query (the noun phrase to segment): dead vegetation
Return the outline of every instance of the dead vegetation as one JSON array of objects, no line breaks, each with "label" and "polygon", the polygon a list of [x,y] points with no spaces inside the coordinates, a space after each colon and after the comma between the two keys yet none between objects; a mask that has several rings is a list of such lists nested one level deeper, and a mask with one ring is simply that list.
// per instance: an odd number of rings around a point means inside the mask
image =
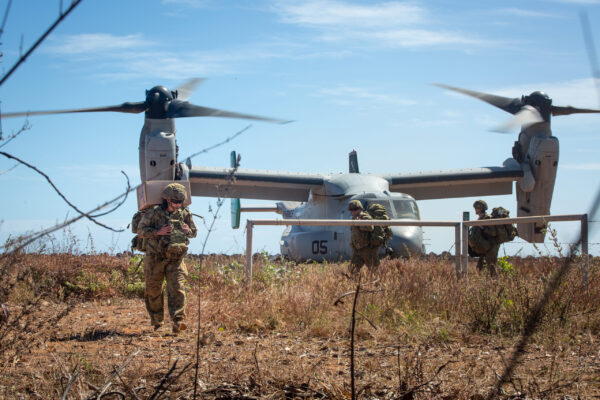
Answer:
[{"label": "dead vegetation", "polygon": [[[197,349],[196,322],[183,335],[173,336],[167,326],[155,333],[148,323],[143,304],[143,261],[140,256],[18,254],[1,261],[0,303],[4,304],[0,329],[0,398],[141,399],[239,398],[351,398],[350,341],[354,293],[358,283],[346,275],[347,264],[297,264],[272,260],[265,254],[256,256],[257,271],[251,288],[245,288],[243,256],[189,256],[187,263],[189,274],[188,321],[196,321],[201,316]],[[530,312],[562,259],[552,257],[507,259],[497,280],[473,271],[467,281],[456,282],[453,260],[434,256],[404,260],[384,260],[378,276],[363,276],[355,310],[354,347],[355,398],[484,399],[493,391]],[[598,344],[600,329],[600,258],[590,258],[589,288],[584,289],[580,272],[581,262],[577,262],[545,308],[543,319],[510,379],[503,384],[501,398],[589,398],[600,395],[600,357]],[[196,351],[198,356],[198,380],[194,385]]]}]

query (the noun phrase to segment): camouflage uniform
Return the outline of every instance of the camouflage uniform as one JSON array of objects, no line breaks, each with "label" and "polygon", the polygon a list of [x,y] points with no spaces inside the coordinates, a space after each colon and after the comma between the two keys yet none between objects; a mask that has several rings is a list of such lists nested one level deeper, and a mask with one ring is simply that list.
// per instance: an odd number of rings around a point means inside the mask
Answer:
[{"label": "camouflage uniform", "polygon": [[[499,248],[500,246],[497,242],[496,238],[497,234],[497,226],[482,226],[480,227],[472,227],[473,230],[479,230],[479,232],[475,232],[475,235],[479,235],[489,242],[491,246],[487,251],[478,258],[477,269],[480,271],[488,269],[491,275],[496,275],[496,268]],[[488,208],[486,203],[482,200],[479,200],[474,203],[474,207],[482,209],[484,213],[477,220],[491,219],[491,216],[485,212]]]},{"label": "camouflage uniform", "polygon": [[[156,328],[162,326],[164,317],[163,304],[163,281],[166,276],[169,313],[172,321],[176,325],[184,320],[186,299],[185,290],[185,280],[187,276],[187,271],[183,259],[187,251],[187,244],[190,238],[196,236],[197,230],[189,210],[185,207],[170,213],[164,205],[157,205],[144,212],[138,227],[138,233],[139,237],[146,240],[146,255],[144,259],[144,271],[146,287],[145,294],[145,304],[151,319],[151,324]],[[170,235],[157,236],[157,231],[165,224],[173,226],[173,230]],[[186,223],[190,230],[189,234],[184,233],[180,223]]]},{"label": "camouflage uniform", "polygon": [[[378,255],[379,251],[379,247],[370,247],[370,234],[375,228],[371,225],[367,226],[351,226],[351,239],[352,255],[350,263],[350,272],[355,273],[359,272],[362,266],[366,264],[371,273],[375,271],[379,265],[379,259]],[[361,220],[372,220],[372,217],[366,211],[362,211],[352,219]],[[352,200],[349,205],[349,210],[362,210],[362,204],[357,200]]]}]

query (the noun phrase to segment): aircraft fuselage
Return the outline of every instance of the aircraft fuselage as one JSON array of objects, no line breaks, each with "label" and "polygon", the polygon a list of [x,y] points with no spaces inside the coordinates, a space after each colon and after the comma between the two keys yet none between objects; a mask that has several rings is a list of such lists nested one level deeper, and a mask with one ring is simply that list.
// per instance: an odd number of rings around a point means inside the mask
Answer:
[{"label": "aircraft fuselage", "polygon": [[[278,207],[286,219],[353,219],[347,207],[350,200],[359,199],[365,207],[373,203],[379,203],[385,207],[388,215],[391,219],[420,220],[418,207],[413,197],[405,194],[389,192],[389,181],[374,175],[352,173],[328,176],[321,188],[311,191],[308,201],[303,203],[291,202],[278,203]],[[283,233],[280,244],[282,254],[294,260],[338,261],[351,258],[350,227],[314,226],[289,226]],[[391,228],[393,237],[387,243],[388,248],[392,249],[395,257],[424,252],[422,229],[418,227],[403,227],[395,226]],[[381,248],[382,255],[386,249]]]}]

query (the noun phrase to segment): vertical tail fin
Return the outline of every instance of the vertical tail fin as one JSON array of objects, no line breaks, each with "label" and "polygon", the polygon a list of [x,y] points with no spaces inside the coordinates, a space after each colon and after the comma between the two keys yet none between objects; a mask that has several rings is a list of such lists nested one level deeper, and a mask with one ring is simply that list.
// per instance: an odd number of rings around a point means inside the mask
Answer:
[{"label": "vertical tail fin", "polygon": [[353,151],[349,153],[349,173],[359,173],[359,168],[357,156],[357,153],[354,149]]}]

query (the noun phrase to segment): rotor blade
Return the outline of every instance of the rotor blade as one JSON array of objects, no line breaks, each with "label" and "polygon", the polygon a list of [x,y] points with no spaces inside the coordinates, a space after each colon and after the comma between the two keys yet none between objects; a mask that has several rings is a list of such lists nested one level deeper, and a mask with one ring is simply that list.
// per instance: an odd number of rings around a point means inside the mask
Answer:
[{"label": "rotor blade", "polygon": [[26,116],[47,115],[58,114],[92,112],[112,112],[135,113],[140,113],[146,110],[147,107],[145,102],[127,102],[120,105],[102,107],[88,108],[75,109],[59,110],[37,111],[7,113],[1,113],[1,118],[6,118]]},{"label": "rotor blade", "polygon": [[246,114],[221,110],[194,105],[186,101],[181,101],[177,99],[171,102],[167,111],[167,118],[199,117],[207,116],[214,117],[236,118],[262,121],[283,124],[293,122],[284,120]]},{"label": "rotor blade", "polygon": [[191,78],[183,83],[181,86],[176,89],[178,94],[177,98],[184,101],[189,99],[190,95],[194,91],[198,84],[202,83],[206,79],[202,78]]},{"label": "rotor blade", "polygon": [[596,109],[585,109],[577,108],[570,106],[552,106],[551,112],[553,116],[557,116],[574,114],[581,113],[600,113],[600,110]]},{"label": "rotor blade", "polygon": [[461,93],[481,100],[512,114],[516,113],[520,110],[522,106],[521,102],[519,98],[510,98],[469,90],[455,87],[443,84],[435,83],[433,85],[443,88]]},{"label": "rotor blade", "polygon": [[536,123],[543,122],[544,120],[538,110],[532,106],[526,105],[512,117],[507,121],[503,124],[492,130],[493,131],[503,133],[513,132],[516,128],[525,128]]}]

